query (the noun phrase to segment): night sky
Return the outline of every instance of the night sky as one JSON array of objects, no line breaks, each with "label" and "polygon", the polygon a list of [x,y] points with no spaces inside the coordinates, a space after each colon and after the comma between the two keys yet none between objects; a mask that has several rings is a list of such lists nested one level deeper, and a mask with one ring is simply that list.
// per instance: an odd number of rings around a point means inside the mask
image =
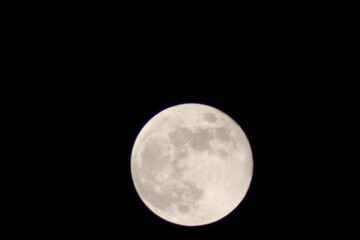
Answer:
[{"label": "night sky", "polygon": [[[206,234],[210,236],[263,236],[278,231],[279,217],[275,208],[276,190],[274,179],[274,172],[280,161],[278,155],[284,140],[283,132],[279,130],[278,116],[279,112],[276,98],[267,87],[260,92],[261,85],[253,84],[246,84],[248,75],[234,74],[231,80],[225,75],[205,74],[202,82],[188,74],[187,81],[180,80],[186,77],[162,77],[161,81],[146,80],[139,82],[135,81],[126,85],[120,84],[92,86],[92,93],[83,94],[81,99],[77,99],[78,107],[72,107],[75,122],[67,123],[76,134],[67,144],[71,153],[76,153],[66,160],[70,167],[66,172],[70,175],[66,183],[69,187],[65,200],[64,210],[67,214],[71,228],[83,231],[90,235],[109,236],[128,234],[144,234],[164,239],[174,235],[194,239]],[[240,206],[225,218],[215,223],[200,227],[186,227],[175,225],[159,218],[146,207],[138,196],[131,179],[130,168],[130,159],[132,147],[137,135],[146,122],[160,111],[168,107],[183,103],[201,103],[216,107],[230,116],[240,125],[246,134],[252,147],[254,162],[253,179],[247,194]],[[142,79],[148,78],[157,79],[149,71],[148,75],[143,74]],[[67,127],[64,131],[70,131]]]},{"label": "night sky", "polygon": [[[253,239],[282,236],[291,239],[295,236],[306,236],[316,225],[318,213],[302,208],[306,205],[316,209],[322,205],[308,190],[309,177],[307,170],[325,158],[314,158],[312,147],[319,148],[319,133],[325,124],[319,116],[335,105],[327,100],[333,96],[328,84],[314,81],[322,77],[325,67],[317,59],[323,52],[319,49],[314,53],[313,43],[293,29],[294,25],[284,23],[282,28],[275,28],[281,19],[271,22],[247,18],[244,25],[216,25],[217,20],[203,28],[201,21],[190,29],[182,28],[182,21],[155,29],[148,21],[136,22],[115,30],[114,25],[96,25],[97,19],[83,26],[69,23],[63,34],[47,32],[49,39],[43,42],[32,40],[24,61],[30,63],[20,70],[28,77],[38,80],[17,84],[15,92],[24,98],[13,98],[18,101],[21,118],[15,120],[25,137],[21,141],[33,143],[29,148],[21,151],[37,161],[29,161],[25,167],[36,168],[35,184],[26,183],[31,191],[23,196],[28,202],[24,208],[30,212],[24,221],[34,223],[36,231],[42,230],[46,236],[62,236],[92,237],[104,239],[147,237],[157,239],[199,239],[216,238]],[[247,194],[240,206],[224,219],[209,225],[198,227],[186,227],[175,225],[159,218],[144,205],[137,194],[131,178],[130,169],[131,150],[137,135],[148,120],[163,109],[182,103],[198,103],[210,105],[224,112],[236,121],[245,132],[252,148],[254,163],[253,179]],[[315,185],[316,193],[324,185]],[[29,33],[37,36],[35,30]]]}]

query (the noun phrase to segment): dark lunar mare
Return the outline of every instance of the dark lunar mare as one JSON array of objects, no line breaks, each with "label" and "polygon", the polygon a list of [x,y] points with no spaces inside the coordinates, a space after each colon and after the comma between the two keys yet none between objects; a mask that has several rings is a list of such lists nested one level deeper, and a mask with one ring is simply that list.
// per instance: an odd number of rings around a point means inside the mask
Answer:
[{"label": "dark lunar mare", "polygon": [[[202,197],[203,191],[193,182],[182,179],[182,172],[186,171],[186,167],[182,167],[178,165],[180,159],[187,155],[178,155],[178,159],[174,161],[173,166],[175,170],[173,175],[170,177],[171,181],[175,181],[175,184],[166,184],[169,182],[162,182],[156,177],[164,168],[170,164],[169,155],[166,151],[166,142],[160,140],[155,138],[148,141],[144,149],[141,154],[142,160],[142,167],[137,167],[134,171],[135,180],[141,196],[155,207],[164,211],[168,210],[173,204],[178,207],[179,212],[186,213],[197,207],[196,206],[195,202]],[[173,137],[172,144],[178,148],[183,144],[191,140],[191,132],[186,129],[177,129],[177,131],[169,134]],[[141,178],[140,174],[144,176],[145,181],[143,182],[139,181]]]}]

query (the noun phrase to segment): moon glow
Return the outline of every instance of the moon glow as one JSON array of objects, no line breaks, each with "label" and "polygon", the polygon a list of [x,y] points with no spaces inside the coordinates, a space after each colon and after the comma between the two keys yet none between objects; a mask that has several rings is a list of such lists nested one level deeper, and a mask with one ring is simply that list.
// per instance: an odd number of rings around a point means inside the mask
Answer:
[{"label": "moon glow", "polygon": [[245,134],[239,125],[226,114],[215,108],[201,104],[182,104],[165,109],[153,117],[142,129],[137,137],[132,150],[131,159],[131,172],[136,191],[146,206],[154,213],[163,219],[176,224],[186,226],[200,226],[215,222],[225,217],[237,207],[244,198],[249,187],[253,173],[253,159],[250,145]]}]

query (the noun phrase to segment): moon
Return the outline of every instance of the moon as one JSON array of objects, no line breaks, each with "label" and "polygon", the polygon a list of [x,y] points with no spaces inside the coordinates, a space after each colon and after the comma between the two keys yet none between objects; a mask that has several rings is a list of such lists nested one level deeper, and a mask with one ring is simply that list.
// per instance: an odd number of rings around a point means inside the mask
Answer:
[{"label": "moon", "polygon": [[131,174],[136,191],[146,206],[159,217],[169,222],[185,226],[198,226],[210,224],[224,218],[238,206],[245,196],[250,185],[253,173],[253,159],[250,144],[244,132],[236,122],[223,112],[213,107],[201,104],[188,103],[174,106],[163,110],[147,122],[136,138],[131,155]]}]

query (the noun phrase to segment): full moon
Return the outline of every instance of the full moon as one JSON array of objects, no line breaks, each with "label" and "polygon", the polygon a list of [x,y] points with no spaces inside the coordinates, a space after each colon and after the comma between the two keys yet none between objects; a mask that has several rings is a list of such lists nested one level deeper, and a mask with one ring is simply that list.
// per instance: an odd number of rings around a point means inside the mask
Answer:
[{"label": "full moon", "polygon": [[183,226],[200,226],[215,222],[225,217],[237,207],[245,196],[250,185],[253,173],[253,159],[250,144],[244,132],[236,122],[223,112],[210,106],[201,104],[181,104],[163,110],[147,122],[138,135],[133,147],[131,157],[131,172],[136,191],[144,203],[151,211],[164,220]]}]

